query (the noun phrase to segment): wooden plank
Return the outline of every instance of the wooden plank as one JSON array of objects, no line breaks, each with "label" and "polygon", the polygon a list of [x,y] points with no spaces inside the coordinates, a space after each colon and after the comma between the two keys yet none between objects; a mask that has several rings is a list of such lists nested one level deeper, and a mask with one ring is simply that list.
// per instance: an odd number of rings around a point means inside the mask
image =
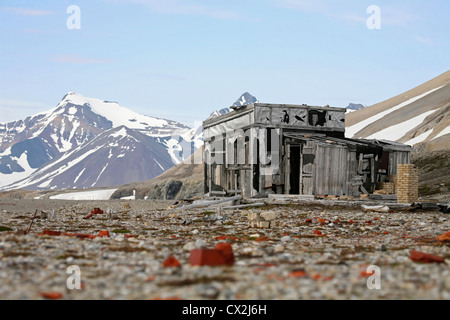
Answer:
[{"label": "wooden plank", "polygon": [[209,201],[205,202],[206,201],[200,201],[197,203],[196,203],[189,205],[176,208],[175,210],[179,210],[190,209],[194,208],[207,207],[213,205],[217,205],[223,203],[241,200],[242,198],[241,194],[240,196],[236,196],[222,199],[213,201]]},{"label": "wooden plank", "polygon": [[375,179],[376,174],[375,169],[375,159],[372,158],[370,162],[371,168],[371,182],[374,183],[376,182]]},{"label": "wooden plank", "polygon": [[224,191],[211,191],[210,194],[216,195],[214,194],[221,195],[226,195],[226,192]]},{"label": "wooden plank", "polygon": [[300,144],[300,160],[299,177],[299,194],[304,194],[303,187],[304,186],[303,179],[303,157],[304,145],[302,144]]},{"label": "wooden plank", "polygon": [[222,209],[227,210],[232,209],[236,209],[252,207],[262,207],[266,205],[266,204],[262,202],[262,203],[247,204],[232,206],[223,207]]},{"label": "wooden plank", "polygon": [[365,189],[363,185],[361,185],[360,188],[363,193],[367,195],[369,195],[369,192]]},{"label": "wooden plank", "polygon": [[362,174],[363,172],[362,173],[363,167],[363,159],[364,155],[361,153],[359,156],[358,170],[358,174]]},{"label": "wooden plank", "polygon": [[289,194],[290,186],[290,153],[291,149],[289,144],[287,145],[286,146],[285,167],[285,194]]}]

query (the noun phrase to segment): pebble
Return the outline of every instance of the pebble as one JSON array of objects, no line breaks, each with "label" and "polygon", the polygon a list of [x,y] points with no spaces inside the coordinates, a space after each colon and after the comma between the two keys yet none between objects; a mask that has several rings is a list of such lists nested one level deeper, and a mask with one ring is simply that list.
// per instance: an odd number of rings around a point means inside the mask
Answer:
[{"label": "pebble", "polygon": [[198,248],[205,248],[207,247],[207,243],[203,240],[201,239],[197,239],[195,242],[195,247]]},{"label": "pebble", "polygon": [[116,236],[114,240],[119,241],[117,242],[121,242],[125,241],[125,236],[122,234],[120,234]]},{"label": "pebble", "polygon": [[193,250],[197,248],[196,243],[197,242],[192,242],[192,241],[187,243],[183,246],[183,250],[188,251],[189,251]]},{"label": "pebble", "polygon": [[274,252],[276,253],[280,253],[284,251],[284,246],[282,245],[278,245],[274,246]]}]

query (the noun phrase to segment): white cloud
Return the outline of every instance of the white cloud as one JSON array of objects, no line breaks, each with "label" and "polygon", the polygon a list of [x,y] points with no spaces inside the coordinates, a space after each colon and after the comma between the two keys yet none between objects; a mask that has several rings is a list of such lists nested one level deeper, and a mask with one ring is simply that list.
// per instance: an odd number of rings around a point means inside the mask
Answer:
[{"label": "white cloud", "polygon": [[416,36],[413,36],[414,39],[421,43],[426,44],[430,46],[434,46],[434,41],[432,39],[425,37],[414,35]]},{"label": "white cloud", "polygon": [[26,101],[18,100],[6,99],[0,98],[0,108],[11,107],[11,108],[16,107],[36,108],[40,108],[45,107],[43,104],[39,103]]},{"label": "white cloud", "polygon": [[24,118],[32,113],[40,112],[41,111],[47,109],[46,105],[40,103],[27,101],[8,99],[0,98],[0,123],[5,122],[15,121],[19,119]]},{"label": "white cloud", "polygon": [[[345,4],[341,1],[311,0],[272,0],[275,5],[281,7],[291,9],[295,9],[306,12],[320,14],[344,21],[351,22],[365,23],[369,16],[366,11],[366,8],[358,1],[354,0],[346,1]],[[409,27],[415,23],[416,23],[419,17],[411,13],[407,5],[407,4],[393,6],[393,4],[384,4],[379,6],[381,9],[381,15],[382,25],[391,25],[403,27]]]},{"label": "white cloud", "polygon": [[385,5],[381,7],[382,13],[382,23],[386,25],[391,25],[403,27],[410,27],[416,23],[419,17],[407,11],[408,8],[396,7],[389,5]]},{"label": "white cloud", "polygon": [[129,3],[145,5],[147,7],[156,12],[167,14],[189,15],[206,16],[221,19],[234,19],[243,18],[240,14],[234,11],[221,9],[216,9],[209,6],[205,5],[205,1],[200,4],[192,1],[180,0],[106,0],[110,2],[121,3]]},{"label": "white cloud", "polygon": [[42,16],[54,14],[56,13],[54,12],[43,10],[29,8],[15,7],[0,7],[0,11],[3,11],[18,15],[29,16]]}]

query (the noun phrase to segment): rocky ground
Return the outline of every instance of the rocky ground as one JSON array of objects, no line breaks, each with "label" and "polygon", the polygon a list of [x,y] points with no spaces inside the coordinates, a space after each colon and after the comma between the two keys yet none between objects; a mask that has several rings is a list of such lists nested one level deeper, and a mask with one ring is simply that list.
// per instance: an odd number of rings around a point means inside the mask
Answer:
[{"label": "rocky ground", "polygon": [[[441,236],[450,231],[449,215],[436,211],[424,212],[394,209],[387,213],[363,212],[360,207],[334,206],[310,204],[271,205],[250,210],[197,209],[174,210],[172,201],[68,201],[0,199],[0,299],[186,299],[190,300],[331,299],[450,299],[450,256],[449,237]],[[235,260],[233,266],[190,266],[189,259],[191,250],[204,247],[213,249],[218,242],[231,243]],[[275,224],[268,229],[249,228],[248,215],[252,213],[275,213]],[[67,271],[70,266],[80,267],[81,290],[69,290],[67,282],[74,273]],[[381,289],[370,290],[366,282],[375,283],[367,267],[377,265]],[[181,263],[179,267],[163,266],[171,256]],[[95,207],[105,212],[84,220]],[[31,221],[36,209],[45,210],[47,214],[38,213],[37,218]],[[422,256],[413,251],[427,253],[433,256]],[[99,237],[100,231],[107,236]]]}]

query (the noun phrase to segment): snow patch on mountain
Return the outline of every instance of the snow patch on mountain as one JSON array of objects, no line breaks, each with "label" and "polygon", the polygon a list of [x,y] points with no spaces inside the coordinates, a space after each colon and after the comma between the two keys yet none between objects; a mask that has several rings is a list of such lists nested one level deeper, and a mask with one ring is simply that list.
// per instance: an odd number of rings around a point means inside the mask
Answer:
[{"label": "snow patch on mountain", "polygon": [[[377,114],[351,126],[346,128],[346,137],[353,138],[362,138],[358,136],[357,137],[357,133],[369,125],[379,120],[393,112],[407,106],[412,103],[442,88],[443,86],[439,87],[412,98],[389,109],[383,112]],[[385,129],[388,130],[389,128]],[[389,139],[392,140],[394,139]]]},{"label": "snow patch on mountain", "polygon": [[55,200],[109,200],[112,195],[118,189],[108,189],[106,190],[99,190],[82,192],[66,193],[53,196],[52,196],[48,199]]},{"label": "snow patch on mountain", "polygon": [[[71,92],[66,95],[58,106],[63,106],[69,103],[77,105],[86,105],[90,107],[92,111],[102,116],[112,122],[113,127],[125,126],[132,129],[147,131],[153,136],[161,135],[162,136],[169,134],[175,129],[180,128],[187,128],[187,127],[173,121],[142,115],[124,107],[115,102],[106,101],[95,98],[89,98],[77,93]],[[157,128],[160,130],[154,131],[153,129]]]},{"label": "snow patch on mountain", "polygon": [[389,127],[374,134],[369,136],[367,139],[388,140],[395,141],[399,140],[407,134],[407,132],[421,124],[429,115],[433,114],[437,110],[431,110],[413,118],[395,125]]},{"label": "snow patch on mountain", "polygon": [[28,157],[27,152],[25,152],[21,154],[19,158],[15,157],[11,157],[11,159],[17,163],[23,171],[19,172],[15,172],[14,174],[8,174],[0,173],[0,184],[5,185],[12,184],[25,178],[29,176],[37,170],[36,168],[31,168],[28,161]]},{"label": "snow patch on mountain", "polygon": [[432,134],[433,130],[434,129],[431,129],[426,132],[404,143],[407,145],[411,145],[411,146],[422,142],[424,141]]},{"label": "snow patch on mountain", "polygon": [[259,102],[256,97],[247,92],[245,92],[245,93],[241,95],[239,99],[231,106],[236,107],[238,107],[248,105],[254,103],[259,103]]},{"label": "snow patch on mountain", "polygon": [[445,135],[450,134],[450,126],[449,126],[443,130],[437,135],[436,135],[435,139],[436,139]]}]

